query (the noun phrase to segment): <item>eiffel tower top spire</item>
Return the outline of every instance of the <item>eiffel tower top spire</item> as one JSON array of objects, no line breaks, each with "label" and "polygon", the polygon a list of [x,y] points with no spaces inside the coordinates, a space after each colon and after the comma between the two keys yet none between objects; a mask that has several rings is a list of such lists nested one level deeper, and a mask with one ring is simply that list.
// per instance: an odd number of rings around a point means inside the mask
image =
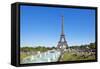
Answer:
[{"label": "eiffel tower top spire", "polygon": [[62,18],[61,29],[61,35],[64,35],[64,16],[62,14]]}]

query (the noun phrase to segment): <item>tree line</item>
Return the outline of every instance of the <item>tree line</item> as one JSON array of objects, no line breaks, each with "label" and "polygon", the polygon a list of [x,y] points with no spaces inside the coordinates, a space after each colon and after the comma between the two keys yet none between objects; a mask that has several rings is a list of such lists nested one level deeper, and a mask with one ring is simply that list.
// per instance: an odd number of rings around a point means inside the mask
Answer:
[{"label": "tree line", "polygon": [[22,47],[19,49],[23,52],[28,52],[37,51],[44,52],[49,50],[56,49],[55,47],[46,47],[42,46],[34,47],[29,47],[25,46],[27,47]]},{"label": "tree line", "polygon": [[[27,47],[21,47],[20,50],[22,52],[28,52],[37,51],[44,52],[49,50],[56,49],[56,47],[52,46],[54,47],[47,47],[43,46],[31,47],[25,46]],[[91,49],[95,49],[95,43],[89,43],[91,44],[87,44],[78,46],[69,46],[69,48],[75,48],[73,49],[77,48],[75,49],[79,48],[77,49],[83,49],[87,48]]]},{"label": "tree line", "polygon": [[68,48],[76,48],[85,49],[86,48],[91,49],[95,49],[95,43],[91,43],[89,44],[82,45],[78,46],[71,46]]}]

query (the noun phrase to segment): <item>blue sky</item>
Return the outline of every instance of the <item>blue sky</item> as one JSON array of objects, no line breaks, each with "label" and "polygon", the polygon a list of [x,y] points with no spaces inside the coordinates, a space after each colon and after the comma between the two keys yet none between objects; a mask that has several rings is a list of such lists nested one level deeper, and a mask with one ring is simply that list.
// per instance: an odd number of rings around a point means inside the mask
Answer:
[{"label": "blue sky", "polygon": [[95,10],[91,9],[84,9],[68,8],[60,8],[48,7],[32,6],[27,6],[23,5],[21,6],[20,7],[20,35],[21,47],[28,46],[36,47],[37,46],[44,46],[48,47],[57,46],[58,41],[60,40],[61,28],[61,17],[63,14],[64,18],[64,31],[66,38],[66,40],[69,46],[76,45],[78,45],[87,44],[91,42],[95,42]]}]

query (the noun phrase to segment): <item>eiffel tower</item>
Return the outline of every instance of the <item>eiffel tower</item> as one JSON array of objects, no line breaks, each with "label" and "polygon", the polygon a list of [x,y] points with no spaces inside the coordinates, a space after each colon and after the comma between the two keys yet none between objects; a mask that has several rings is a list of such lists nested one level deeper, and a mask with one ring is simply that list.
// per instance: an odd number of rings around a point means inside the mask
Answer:
[{"label": "eiffel tower", "polygon": [[64,29],[64,16],[62,16],[62,17],[61,30],[60,41],[58,43],[57,47],[58,49],[62,49],[63,50],[68,48],[68,46],[67,42],[65,38]]}]

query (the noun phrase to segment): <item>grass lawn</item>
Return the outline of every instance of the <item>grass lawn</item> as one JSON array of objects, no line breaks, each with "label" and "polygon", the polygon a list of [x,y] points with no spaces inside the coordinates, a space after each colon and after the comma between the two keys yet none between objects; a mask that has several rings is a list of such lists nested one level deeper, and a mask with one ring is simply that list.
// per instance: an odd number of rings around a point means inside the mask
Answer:
[{"label": "grass lawn", "polygon": [[32,56],[30,55],[25,53],[21,53],[20,55],[20,59],[21,61],[25,58],[29,56]]},{"label": "grass lawn", "polygon": [[83,55],[81,54],[77,54],[69,53],[65,52],[62,56],[60,60],[61,61],[70,61],[83,60],[94,60],[95,59],[95,55],[90,55],[87,53],[83,53]]}]

